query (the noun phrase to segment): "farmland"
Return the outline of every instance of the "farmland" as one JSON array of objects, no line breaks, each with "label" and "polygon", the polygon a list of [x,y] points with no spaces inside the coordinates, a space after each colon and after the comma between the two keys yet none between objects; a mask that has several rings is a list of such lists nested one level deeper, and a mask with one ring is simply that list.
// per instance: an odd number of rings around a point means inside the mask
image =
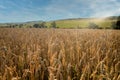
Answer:
[{"label": "farmland", "polygon": [[[103,29],[106,28],[111,28],[112,23],[116,22],[116,18],[79,18],[81,19],[77,18],[79,19],[71,19],[57,20],[55,21],[57,26],[57,27],[62,28],[89,28],[87,27],[91,24],[89,23],[93,23],[97,25],[101,28]],[[49,28],[52,21],[48,21],[50,22],[46,22],[46,24]]]},{"label": "farmland", "polygon": [[[19,23],[2,23],[1,22],[0,27],[6,28],[4,27],[9,28],[30,28],[34,27],[35,29],[35,26],[33,25],[38,24],[40,29],[41,27],[40,25],[43,23],[45,24],[41,26],[43,27],[42,28],[51,28],[51,23],[55,22],[56,24],[56,28],[59,28],[64,29],[64,28],[68,29],[72,28],[73,29],[80,28],[84,29],[89,28],[91,22],[92,23],[93,23],[99,27],[99,28],[104,29],[112,29],[113,22],[114,23],[116,23],[117,19],[118,16],[110,16],[112,17],[100,18],[78,18],[64,19],[60,20],[48,21],[31,21],[25,22],[21,23],[23,22]],[[45,27],[42,26],[47,26]]]},{"label": "farmland", "polygon": [[113,30],[83,29],[48,29],[24,28],[18,29],[20,28],[0,28],[0,80],[120,80],[120,30]]}]

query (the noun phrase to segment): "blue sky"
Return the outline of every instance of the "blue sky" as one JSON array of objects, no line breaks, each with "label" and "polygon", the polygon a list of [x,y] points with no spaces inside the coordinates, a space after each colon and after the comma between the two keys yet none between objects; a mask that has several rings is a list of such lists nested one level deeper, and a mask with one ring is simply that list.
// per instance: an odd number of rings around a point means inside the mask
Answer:
[{"label": "blue sky", "polygon": [[46,21],[62,19],[71,18],[78,18],[83,17],[81,18],[88,17],[105,17],[109,16],[120,15],[120,0],[0,0],[0,23],[7,22],[21,22],[32,21],[41,20]]}]

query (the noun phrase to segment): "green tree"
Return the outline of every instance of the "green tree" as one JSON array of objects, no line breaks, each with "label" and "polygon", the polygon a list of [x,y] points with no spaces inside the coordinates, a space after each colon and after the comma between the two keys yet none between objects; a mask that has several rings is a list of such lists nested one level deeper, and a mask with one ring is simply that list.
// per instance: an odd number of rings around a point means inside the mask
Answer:
[{"label": "green tree", "polygon": [[51,28],[58,28],[56,26],[56,22],[54,20],[51,24]]},{"label": "green tree", "polygon": [[43,22],[40,24],[40,28],[47,28],[46,24],[47,23]]},{"label": "green tree", "polygon": [[40,28],[40,25],[38,24],[34,24],[33,27],[36,28]]},{"label": "green tree", "polygon": [[19,24],[19,28],[22,28],[23,26],[23,24]]},{"label": "green tree", "polygon": [[120,15],[117,19],[116,25],[115,29],[120,29]]},{"label": "green tree", "polygon": [[99,29],[99,26],[94,23],[89,23],[88,28],[91,29]]},{"label": "green tree", "polygon": [[112,27],[114,29],[120,29],[120,16],[118,17],[116,22],[112,22],[111,28]]}]

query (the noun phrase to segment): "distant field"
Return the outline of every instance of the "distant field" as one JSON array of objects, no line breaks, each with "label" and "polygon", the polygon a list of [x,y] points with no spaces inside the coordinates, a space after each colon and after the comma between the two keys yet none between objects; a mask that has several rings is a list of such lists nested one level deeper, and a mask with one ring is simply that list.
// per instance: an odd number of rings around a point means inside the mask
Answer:
[{"label": "distant field", "polygon": [[0,28],[0,80],[120,80],[120,30],[107,30],[77,29],[39,29],[33,28],[29,29],[25,28],[17,29],[19,28]]},{"label": "distant field", "polygon": [[[108,29],[113,27],[110,27],[114,24],[112,23],[115,23],[117,19],[117,15],[116,17],[101,18],[77,18],[67,19],[59,20],[55,20],[56,26],[58,28],[68,28],[66,29],[70,28],[74,28],[72,29],[79,28],[85,28],[83,29],[88,28],[90,27],[88,26],[92,23],[96,25],[100,28],[105,29],[103,28]],[[27,28],[34,27],[34,24],[38,24],[39,25],[44,22],[46,23],[44,25],[48,27],[49,29],[51,27],[51,23],[54,21],[29,21],[31,22],[16,23],[2,23],[1,22],[0,27],[9,27],[7,28],[12,27],[13,27],[13,26],[17,28]]]},{"label": "distant field", "polygon": [[[116,22],[116,20],[102,19],[80,19],[76,20],[78,19],[71,20],[67,19],[69,20],[59,20],[55,21],[57,25],[57,27],[62,28],[88,28],[88,27],[90,23],[94,23],[100,27],[103,28],[110,28],[113,22]],[[51,22],[47,22],[47,26],[50,26]]]}]

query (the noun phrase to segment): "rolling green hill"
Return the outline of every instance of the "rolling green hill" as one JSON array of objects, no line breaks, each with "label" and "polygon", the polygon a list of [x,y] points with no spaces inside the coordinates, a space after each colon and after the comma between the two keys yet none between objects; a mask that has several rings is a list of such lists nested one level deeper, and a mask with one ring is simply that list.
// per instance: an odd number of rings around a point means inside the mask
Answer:
[{"label": "rolling green hill", "polygon": [[[56,26],[59,28],[88,28],[90,24],[90,23],[94,23],[96,25],[100,27],[98,28],[111,28],[111,25],[116,22],[117,18],[117,16],[111,16],[113,17],[101,18],[77,18],[67,19],[59,20],[55,20]],[[45,24],[48,28],[52,25],[50,24],[54,21],[45,21],[47,22],[43,21],[30,21],[30,22],[16,23],[2,23],[1,22],[0,27],[2,26],[3,27],[16,25],[14,26],[19,27],[19,26],[26,27],[30,27],[34,25],[35,24],[42,24],[40,23],[45,22]]]},{"label": "rolling green hill", "polygon": [[[97,25],[102,28],[110,28],[113,22],[116,22],[117,18],[118,17],[109,17],[107,18],[84,18],[72,19],[58,20],[55,21],[57,26],[57,27],[62,28],[88,28],[89,24],[92,23],[96,24]],[[49,23],[48,21],[46,25],[49,26],[51,26],[49,25],[53,22],[51,20]]]}]

